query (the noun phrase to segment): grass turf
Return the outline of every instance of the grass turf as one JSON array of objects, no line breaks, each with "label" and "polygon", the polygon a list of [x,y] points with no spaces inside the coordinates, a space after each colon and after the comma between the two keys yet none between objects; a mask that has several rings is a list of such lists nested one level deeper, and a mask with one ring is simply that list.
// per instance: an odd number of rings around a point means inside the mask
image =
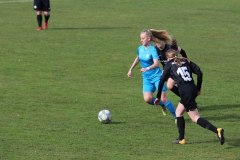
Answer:
[{"label": "grass turf", "polygon": [[[240,155],[238,150],[240,146],[239,129],[239,78],[238,69],[240,65],[237,52],[239,47],[239,8],[240,2],[234,1],[212,0],[193,1],[187,0],[179,1],[173,0],[161,2],[154,1],[116,0],[89,1],[85,0],[59,0],[51,1],[52,10],[48,30],[38,31],[35,13],[32,9],[32,2],[26,1],[22,2],[1,0],[0,7],[1,15],[0,46],[1,64],[0,85],[1,89],[0,102],[1,109],[0,116],[0,159],[101,159],[229,159],[238,159]],[[218,141],[216,135],[192,123],[186,114],[186,139],[188,144],[183,146],[170,144],[177,136],[177,129],[171,115],[162,116],[161,109],[144,103],[142,96],[140,65],[136,67],[130,80],[126,74],[136,55],[136,49],[140,45],[139,36],[141,30],[150,28],[159,29],[165,29],[178,40],[180,46],[185,49],[189,58],[200,66],[204,74],[202,93],[197,99],[201,116],[207,119],[214,124],[225,129],[226,142],[222,147]],[[113,115],[112,123],[105,125],[101,124],[97,118],[98,111],[105,108],[109,109]],[[168,96],[175,105],[179,99],[169,91]]]}]

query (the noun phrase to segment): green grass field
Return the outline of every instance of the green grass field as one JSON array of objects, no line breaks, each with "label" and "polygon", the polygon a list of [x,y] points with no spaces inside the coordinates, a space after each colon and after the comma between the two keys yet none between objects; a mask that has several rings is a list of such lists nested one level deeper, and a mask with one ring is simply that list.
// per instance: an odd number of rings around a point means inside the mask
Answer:
[{"label": "green grass field", "polygon": [[[205,0],[197,1],[185,0],[179,1],[175,0],[161,1],[152,0],[148,1],[136,0],[103,0],[99,1],[81,0],[51,0],[51,14],[48,30],[37,31],[36,13],[32,9],[33,1],[7,0],[0,0],[1,27],[0,32],[0,91],[0,160],[98,160],[102,159],[125,160],[172,160],[176,159],[203,160],[240,160],[240,154],[240,97],[239,73],[240,63],[239,55],[240,27],[240,1],[232,0]],[[174,145],[170,142],[178,137],[177,128],[171,115],[163,116],[160,107],[151,106],[145,103],[142,97],[142,91],[140,65],[135,68],[132,78],[127,78],[127,72],[136,56],[135,52],[140,43],[139,35],[142,30],[151,28],[167,30],[172,36],[178,40],[178,44],[186,51],[189,58],[200,66],[204,74],[204,79],[202,89],[202,95],[197,98],[200,114],[215,125],[225,129],[226,143],[221,147],[215,134],[193,123],[185,113],[187,145]],[[98,112],[103,109],[108,109],[112,112],[113,118],[111,124],[101,124],[97,118]],[[180,99],[168,91],[169,98],[176,105]]]}]

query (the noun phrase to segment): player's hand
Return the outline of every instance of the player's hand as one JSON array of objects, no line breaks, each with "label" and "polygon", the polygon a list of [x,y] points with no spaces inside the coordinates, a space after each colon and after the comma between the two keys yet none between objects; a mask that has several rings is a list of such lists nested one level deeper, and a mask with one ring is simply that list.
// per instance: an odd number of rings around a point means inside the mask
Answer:
[{"label": "player's hand", "polygon": [[141,68],[140,70],[141,72],[145,72],[151,69],[148,67],[146,68]]},{"label": "player's hand", "polygon": [[140,70],[141,72],[145,72],[149,69],[145,68],[141,68]]},{"label": "player's hand", "polygon": [[160,99],[156,98],[154,102],[154,105],[157,106],[159,105]]},{"label": "player's hand", "polygon": [[128,77],[131,77],[132,72],[130,70],[127,74]]}]

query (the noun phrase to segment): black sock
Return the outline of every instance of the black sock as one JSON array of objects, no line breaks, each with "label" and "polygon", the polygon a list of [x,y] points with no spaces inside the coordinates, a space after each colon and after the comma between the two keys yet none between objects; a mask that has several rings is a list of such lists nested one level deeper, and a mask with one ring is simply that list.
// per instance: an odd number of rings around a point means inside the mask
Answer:
[{"label": "black sock", "polygon": [[219,133],[217,132],[217,128],[208,121],[200,117],[199,119],[198,117],[197,124],[206,129],[210,130],[215,133]]},{"label": "black sock", "polygon": [[185,122],[184,117],[177,117],[177,124],[179,136],[179,140],[180,140],[184,139],[185,131]]},{"label": "black sock", "polygon": [[44,15],[45,19],[45,22],[48,22],[49,17],[50,19],[50,13],[49,15],[45,16],[47,15]]},{"label": "black sock", "polygon": [[37,15],[37,20],[39,28],[41,25],[42,27],[42,15]]},{"label": "black sock", "polygon": [[179,90],[178,92],[178,87],[174,86],[173,87],[171,90],[172,92],[176,94],[176,95],[180,97]]}]

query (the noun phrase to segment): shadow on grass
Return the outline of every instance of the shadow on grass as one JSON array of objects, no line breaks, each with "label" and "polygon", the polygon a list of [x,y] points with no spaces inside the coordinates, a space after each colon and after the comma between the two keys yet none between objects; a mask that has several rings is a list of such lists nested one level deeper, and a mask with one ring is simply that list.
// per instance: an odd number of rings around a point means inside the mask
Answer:
[{"label": "shadow on grass", "polygon": [[114,124],[125,124],[127,122],[110,122],[109,125]]},{"label": "shadow on grass", "polygon": [[226,142],[229,146],[225,149],[233,149],[237,147],[239,148],[240,146],[240,139],[228,139],[230,140],[226,139]]},{"label": "shadow on grass", "polygon": [[240,105],[229,105],[225,104],[227,105],[220,105],[206,106],[201,106],[203,107],[199,106],[198,110],[201,112],[202,111],[217,110],[227,110],[235,108],[240,108]]},{"label": "shadow on grass", "polygon": [[[232,113],[231,109],[238,108],[240,109],[240,105],[224,105],[218,106],[220,105],[215,105],[213,106],[201,107],[201,105],[198,109],[199,112],[201,117],[205,119],[210,121],[213,120],[217,120],[224,121],[229,120],[227,121],[235,122],[239,121],[239,114],[237,113],[233,114],[233,111]],[[200,113],[211,111],[211,113],[214,109],[218,113],[217,115],[213,116],[202,116],[202,114]],[[185,122],[190,123],[192,123],[191,119],[185,117],[190,117],[187,114],[187,112],[184,113],[185,121]],[[221,113],[221,112],[225,114],[218,114]],[[229,114],[228,112],[229,110]]]},{"label": "shadow on grass", "polygon": [[[240,147],[240,139],[226,139],[225,144],[222,146],[226,146],[226,149],[235,149]],[[191,142],[187,142],[187,144],[193,144],[208,143],[219,143],[220,146],[219,140],[218,142],[217,138],[216,140],[212,140],[200,141]]]},{"label": "shadow on grass", "polygon": [[240,105],[215,105],[211,106],[207,106],[201,107],[201,105],[198,109],[198,110],[200,114],[200,115],[202,115],[201,113],[205,112],[209,112],[208,111],[213,113],[215,109],[216,113],[212,115],[214,116],[202,116],[200,117],[205,118],[210,121],[213,120],[227,121],[226,120],[233,122],[239,121],[239,116],[237,112],[233,113],[232,109],[237,108],[239,108],[240,110]]},{"label": "shadow on grass", "polygon": [[220,145],[219,139],[218,141],[216,136],[216,140],[210,140],[198,141],[194,141],[190,142],[192,141],[188,142],[186,143],[188,144],[195,144],[208,143],[219,143]]},{"label": "shadow on grass", "polygon": [[131,27],[60,27],[62,28],[58,27],[60,28],[48,28],[48,30],[95,30],[93,29],[97,30],[100,29],[101,30],[116,29],[128,29]]},{"label": "shadow on grass", "polygon": [[[230,149],[239,148],[240,146],[240,139],[230,139],[226,138],[225,140],[225,144],[222,146],[226,146],[226,149]],[[210,140],[198,141],[188,142],[188,144],[192,144],[207,143],[219,143],[220,146],[220,143],[218,139],[217,138],[216,136],[216,140]]]}]

